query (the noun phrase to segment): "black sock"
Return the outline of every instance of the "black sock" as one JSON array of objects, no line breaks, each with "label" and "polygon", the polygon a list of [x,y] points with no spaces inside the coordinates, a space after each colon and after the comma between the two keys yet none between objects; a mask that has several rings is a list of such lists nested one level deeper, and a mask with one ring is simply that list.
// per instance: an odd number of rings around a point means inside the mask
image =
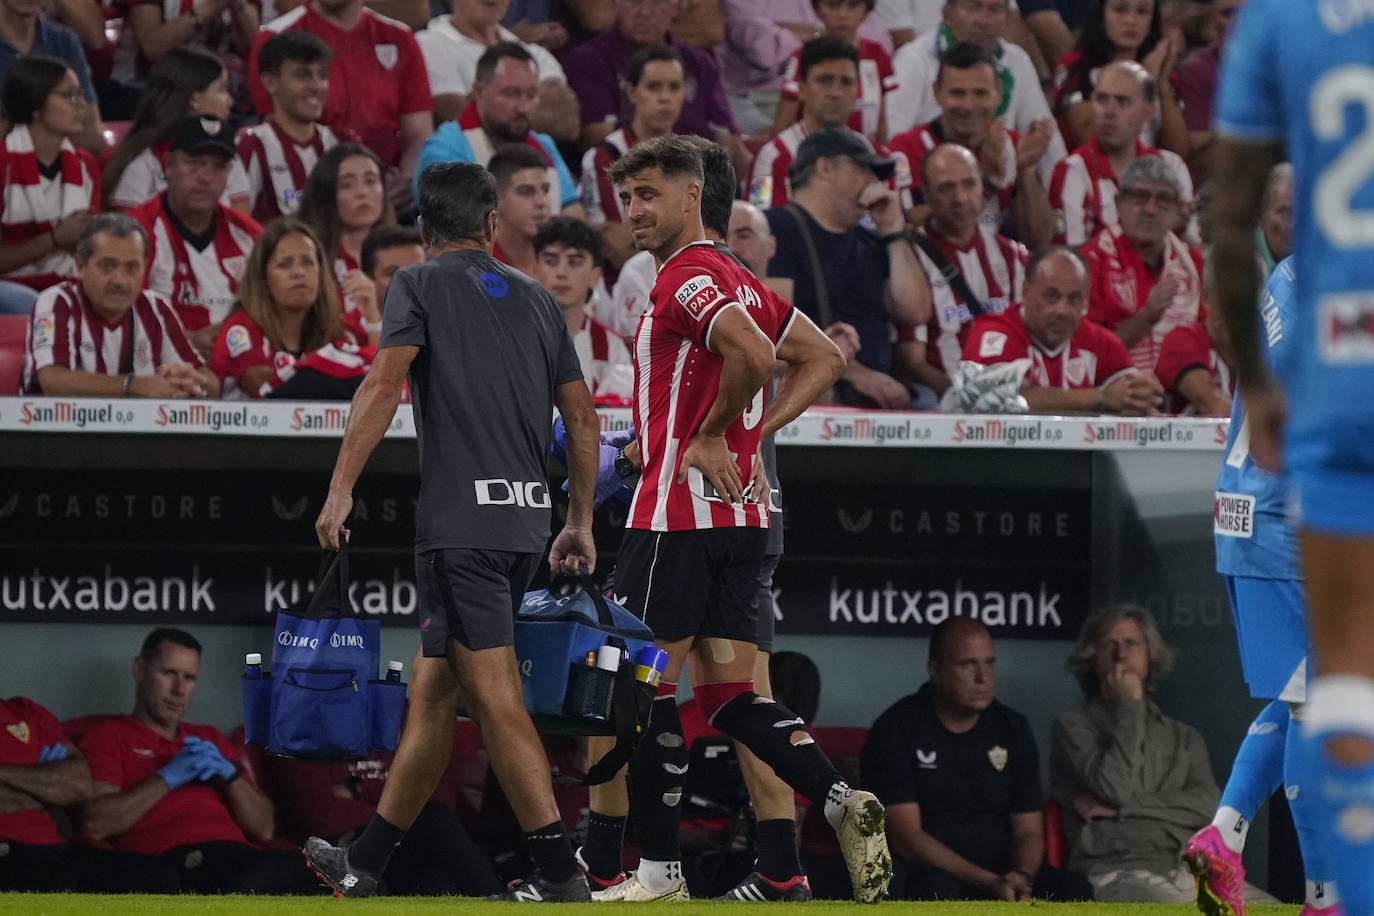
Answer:
[{"label": "black sock", "polygon": [[842,780],[834,766],[812,739],[803,720],[777,701],[763,701],[756,693],[749,691],[736,696],[721,707],[710,721],[713,726],[745,746],[772,769],[781,779],[815,804],[824,804],[831,786]]},{"label": "black sock", "polygon": [[756,871],[769,880],[780,883],[785,882],[802,873],[796,842],[795,822],[791,819],[772,819],[757,822],[757,854]]},{"label": "black sock", "polygon": [[537,869],[545,880],[555,883],[565,882],[577,874],[578,870],[571,843],[564,830],[562,822],[556,821],[525,835],[531,857]]},{"label": "black sock", "polygon": [[637,834],[641,841],[641,857],[652,861],[670,862],[680,860],[680,826],[681,800],[689,757],[683,736],[675,698],[669,696],[655,699],[647,728],[638,743],[630,764],[629,777],[629,796]]},{"label": "black sock", "polygon": [[617,876],[623,869],[622,858],[624,832],[627,820],[625,816],[615,817],[590,811],[585,842],[582,848],[582,856],[590,874],[605,881]]},{"label": "black sock", "polygon": [[393,852],[405,836],[406,830],[392,824],[379,815],[374,813],[365,830],[347,849],[347,861],[349,866],[378,876],[384,871]]}]

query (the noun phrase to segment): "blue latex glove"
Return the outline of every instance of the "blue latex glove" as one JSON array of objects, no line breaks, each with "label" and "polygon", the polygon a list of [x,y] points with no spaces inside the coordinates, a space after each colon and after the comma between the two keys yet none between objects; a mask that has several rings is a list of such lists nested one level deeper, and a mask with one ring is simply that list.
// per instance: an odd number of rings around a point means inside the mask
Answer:
[{"label": "blue latex glove", "polygon": [[624,447],[637,437],[637,432],[634,427],[630,427],[619,431],[605,432],[601,434],[601,443],[618,450]]},{"label": "blue latex glove", "polygon": [[200,768],[196,777],[202,782],[216,777],[227,780],[232,779],[237,772],[236,765],[223,756],[219,749],[214,743],[193,736],[186,739],[186,745],[198,751],[200,756]]},{"label": "blue latex glove", "polygon": [[550,454],[566,467],[567,434],[563,419],[559,417],[554,420],[550,445]]},{"label": "blue latex glove", "polygon": [[[554,420],[550,448],[550,453],[566,467],[567,432],[563,421],[560,416]],[[617,451],[636,438],[637,432],[633,426],[623,430],[601,433],[600,438],[601,445],[608,445]]]},{"label": "blue latex glove", "polygon": [[[168,763],[156,772],[167,784],[170,790],[174,790],[194,781],[201,779],[200,773],[205,759],[205,753],[202,745],[188,743]],[[194,741],[199,739],[189,739]]]},{"label": "blue latex glove", "polygon": [[[627,487],[615,469],[615,461],[619,450],[618,446],[603,444],[599,445],[599,460],[594,502],[594,507],[599,507],[610,499],[628,506],[632,496],[634,481],[630,481],[632,487]],[[570,482],[565,480],[562,486],[564,493],[569,490]]]},{"label": "blue latex glove", "polygon": [[69,755],[65,744],[54,744],[41,748],[38,763],[43,764],[63,761],[67,759]]}]

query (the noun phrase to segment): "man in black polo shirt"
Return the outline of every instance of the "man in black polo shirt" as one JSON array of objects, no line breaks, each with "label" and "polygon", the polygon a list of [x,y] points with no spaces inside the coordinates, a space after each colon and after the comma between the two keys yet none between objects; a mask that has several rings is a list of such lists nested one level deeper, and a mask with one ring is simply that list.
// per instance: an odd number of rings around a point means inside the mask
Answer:
[{"label": "man in black polo shirt", "polygon": [[1036,743],[1025,717],[994,699],[996,654],[988,629],[972,618],[952,617],[941,623],[932,633],[928,665],[929,681],[916,693],[902,698],[876,720],[861,756],[863,782],[888,805],[887,828],[890,848],[908,870],[905,899],[1091,899],[1091,885],[1066,870],[1043,867],[1043,800]]},{"label": "man in black polo shirt", "polygon": [[493,259],[499,195],[492,175],[476,164],[432,164],[419,178],[422,235],[434,259],[398,270],[388,288],[380,350],[355,398],[327,499],[315,526],[322,547],[337,550],[352,503],[352,486],[392,421],[408,372],[418,436],[421,488],[417,511],[416,568],[423,656],[414,667],[408,721],[375,816],[346,852],[312,836],[304,848],[309,864],[340,897],[372,895],[389,857],[436,787],[451,754],[454,722],[461,697],[482,731],[493,769],[524,831],[536,872],[494,899],[528,902],[591,901],[553,798],[548,761],[523,704],[513,645],[515,614],[549,537],[550,504],[545,463],[555,405],[567,426],[570,504],[566,525],[551,545],[550,566],[571,571],[596,565],[590,519],[599,448],[599,423],[560,307],[550,294],[531,279]]}]

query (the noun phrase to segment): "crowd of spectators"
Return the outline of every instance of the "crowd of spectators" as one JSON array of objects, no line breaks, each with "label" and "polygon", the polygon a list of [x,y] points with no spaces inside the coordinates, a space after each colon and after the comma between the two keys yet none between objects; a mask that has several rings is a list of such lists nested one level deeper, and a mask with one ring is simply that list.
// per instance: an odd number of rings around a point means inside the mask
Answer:
[{"label": "crowd of spectators", "polygon": [[[1153,694],[1174,658],[1147,610],[1118,604],[1089,616],[1064,667],[1083,689],[1084,705],[1059,714],[1049,736],[1049,793],[1042,784],[1039,741],[1027,719],[997,693],[998,650],[985,626],[974,618],[951,616],[931,632],[925,683],[887,708],[868,728],[812,728],[817,740],[852,778],[886,801],[888,838],[899,869],[892,896],[908,899],[1024,899],[1186,902],[1193,896],[1191,876],[1179,865],[1178,850],[1192,833],[1209,822],[1219,794],[1200,733],[1161,711]],[[0,891],[322,894],[294,848],[311,834],[346,843],[372,818],[394,755],[380,752],[347,763],[273,757],[191,716],[204,650],[191,633],[162,626],[148,633],[131,665],[133,693],[131,713],[86,715],[61,722],[30,697],[0,702]],[[382,876],[388,894],[488,895],[528,865],[513,815],[490,774],[479,732],[469,723],[457,729],[449,769]],[[686,867],[695,895],[719,894],[750,868],[757,838],[734,747],[685,699],[680,709],[691,751],[685,824]],[[559,218],[539,233],[540,265],[569,293],[591,282],[597,236],[576,220]],[[815,663],[796,652],[778,652],[770,658],[772,689],[814,720],[824,692]],[[803,828],[802,855],[818,896],[846,900],[851,892],[829,830]],[[564,774],[585,770],[587,751],[579,739],[549,739],[546,750]],[[570,830],[586,824],[586,790],[559,788],[560,813]],[[802,807],[796,817],[806,826],[820,814]],[[1273,902],[1261,890],[1249,888],[1250,900]]]},{"label": "crowd of spectators", "polygon": [[[1210,111],[1220,49],[1241,0],[1021,0],[566,0],[306,0],[0,0],[0,312],[29,315],[21,386],[26,393],[210,397],[348,397],[351,368],[336,386],[285,385],[297,368],[322,361],[366,370],[383,305],[362,259],[368,237],[413,224],[416,175],[429,163],[461,160],[488,166],[502,187],[498,259],[560,287],[571,330],[592,338],[594,392],[607,404],[630,397],[622,366],[655,273],[651,255],[636,251],[606,169],[640,139],[685,132],[720,141],[734,164],[740,197],[759,209],[749,233],[771,248],[765,275],[823,327],[853,326],[860,348],[830,401],[876,409],[959,407],[948,389],[983,368],[1026,358],[1025,405],[1091,411],[1225,413],[1229,390],[1224,331],[1208,308],[1199,197],[1207,193]],[[1069,309],[1037,327],[1029,261],[1052,244],[1071,247]],[[122,224],[94,219],[118,211],[136,219],[143,271],[109,286],[90,262],[93,252],[131,239]],[[1260,233],[1266,267],[1287,255],[1291,179],[1275,173]],[[272,286],[278,260],[310,274],[294,292]],[[1130,398],[1116,379],[1118,343],[1129,353]],[[173,385],[151,382],[179,364],[202,374]],[[290,319],[295,299],[314,303],[305,333]],[[109,290],[140,289],[139,308],[120,306]],[[570,250],[595,273],[567,272]],[[287,233],[263,231],[288,216],[300,219]],[[555,281],[540,253],[564,267]]]}]

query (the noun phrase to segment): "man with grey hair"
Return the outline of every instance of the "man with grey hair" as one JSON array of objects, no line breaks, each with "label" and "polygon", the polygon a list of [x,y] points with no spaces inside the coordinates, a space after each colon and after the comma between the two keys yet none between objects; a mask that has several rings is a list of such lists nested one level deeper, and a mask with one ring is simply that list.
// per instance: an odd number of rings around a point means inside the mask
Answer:
[{"label": "man with grey hair", "polygon": [[589,888],[576,863],[552,794],[548,762],[523,702],[513,643],[516,612],[544,552],[551,521],[546,469],[551,415],[556,407],[567,428],[570,505],[564,526],[548,552],[553,572],[596,567],[591,518],[599,440],[598,420],[561,307],[538,283],[494,259],[499,195],[493,176],[475,163],[433,164],[419,176],[422,241],[436,256],[396,272],[388,290],[382,338],[372,369],[357,392],[316,532],[322,548],[336,551],[347,538],[354,484],[394,418],[408,374],[419,437],[421,492],[417,511],[416,570],[422,652],[416,661],[406,727],[375,815],[347,852],[313,836],[304,846],[309,866],[341,897],[371,896],[394,851],[436,788],[451,755],[454,718],[463,699],[485,736],[494,771],[524,833],[536,870],[496,899],[518,902],[591,901]]},{"label": "man with grey hair", "polygon": [[92,219],[81,234],[75,250],[77,278],[59,283],[40,294],[35,302],[26,339],[22,391],[31,394],[100,397],[134,396],[164,398],[218,397],[220,384],[189,340],[175,309],[166,297],[143,287],[149,237],[136,219],[121,213],[104,213]]},{"label": "man with grey hair", "polygon": [[1149,611],[1135,605],[1116,605],[1097,611],[1085,623],[1067,665],[1085,690],[1085,706],[1062,715],[1054,724],[1050,757],[1051,795],[1060,804],[1071,849],[1069,866],[1092,881],[1098,901],[1184,903],[1193,900],[1193,877],[1179,864],[1178,853],[1191,834],[1211,820],[1219,794],[1202,737],[1195,728],[1165,716],[1150,696],[1157,682],[1171,668],[1172,654]]},{"label": "man with grey hair", "polygon": [[1102,228],[1082,251],[1090,268],[1092,286],[1088,318],[1114,331],[1130,352],[1134,365],[1142,371],[1154,371],[1164,337],[1174,328],[1195,323],[1202,313],[1202,255],[1173,231],[1184,203],[1184,190],[1174,169],[1158,156],[1141,156],[1124,169],[1116,199],[1119,224]]},{"label": "man with grey hair", "polygon": [[1093,137],[1056,164],[1049,186],[1050,205],[1056,214],[1055,243],[1081,246],[1099,231],[1117,222],[1118,177],[1137,157],[1155,156],[1168,164],[1178,179],[1182,207],[1178,215],[1185,220],[1192,216],[1184,208],[1190,207],[1195,192],[1188,169],[1181,157],[1171,151],[1147,147],[1140,139],[1141,131],[1152,122],[1157,112],[1158,86],[1147,70],[1136,61],[1117,61],[1103,67],[1096,77],[1090,101],[1093,112]]}]

